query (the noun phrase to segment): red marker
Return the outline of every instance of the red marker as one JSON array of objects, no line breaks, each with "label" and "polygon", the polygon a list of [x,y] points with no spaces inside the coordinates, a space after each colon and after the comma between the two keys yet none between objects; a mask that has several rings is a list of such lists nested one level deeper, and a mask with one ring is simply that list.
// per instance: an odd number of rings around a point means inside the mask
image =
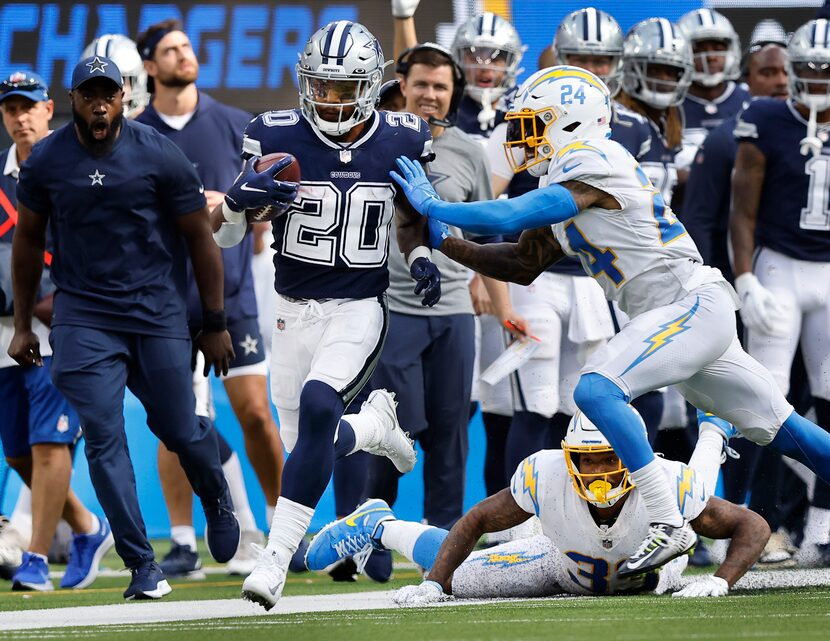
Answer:
[{"label": "red marker", "polygon": [[515,332],[519,334],[523,337],[532,339],[538,342],[541,342],[539,338],[533,335],[528,334],[523,328],[513,321],[509,319],[504,321],[504,325],[507,329]]}]

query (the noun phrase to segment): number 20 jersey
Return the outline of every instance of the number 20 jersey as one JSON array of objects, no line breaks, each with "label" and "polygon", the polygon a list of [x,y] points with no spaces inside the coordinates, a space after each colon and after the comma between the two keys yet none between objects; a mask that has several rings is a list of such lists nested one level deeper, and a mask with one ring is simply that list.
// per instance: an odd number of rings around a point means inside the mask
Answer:
[{"label": "number 20 jersey", "polygon": [[822,153],[817,157],[800,154],[800,141],[807,135],[807,122],[796,110],[791,100],[783,101],[765,98],[753,101],[741,115],[735,129],[735,136],[739,142],[750,142],[762,152],[765,158],[765,175],[757,215],[757,246],[771,249],[798,260],[830,263],[830,141],[830,128],[820,126],[819,135],[825,138]]},{"label": "number 20 jersey", "polygon": [[298,197],[286,214],[273,219],[275,262],[275,288],[278,293],[294,298],[365,298],[378,296],[387,289],[389,279],[387,265],[390,225],[395,209],[393,200],[397,191],[388,171],[396,169],[395,160],[400,155],[425,162],[431,159],[431,133],[422,118],[406,113],[375,112],[366,123],[362,135],[353,143],[342,145],[317,132],[297,109],[262,113],[248,124],[243,138],[243,156],[257,157],[277,152],[288,152],[298,159],[302,176]]},{"label": "number 20 jersey", "polygon": [[594,277],[602,287],[608,300],[616,300],[623,311],[633,318],[646,311],[672,303],[686,296],[688,292],[705,283],[724,281],[719,271],[704,265],[695,244],[633,156],[617,142],[607,139],[587,139],[573,142],[560,149],[550,163],[547,174],[540,181],[540,186],[571,181],[578,181],[597,188],[614,197],[622,208],[618,210],[588,207],[569,220],[552,225],[553,232],[566,254],[579,258],[587,274]]}]

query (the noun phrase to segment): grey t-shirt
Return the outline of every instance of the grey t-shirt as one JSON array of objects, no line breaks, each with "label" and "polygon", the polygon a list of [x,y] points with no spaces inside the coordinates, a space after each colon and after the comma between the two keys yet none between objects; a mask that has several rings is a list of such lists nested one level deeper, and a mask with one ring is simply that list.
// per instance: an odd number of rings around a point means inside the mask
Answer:
[{"label": "grey t-shirt", "polygon": [[[489,167],[481,144],[456,127],[451,127],[433,141],[433,149],[437,157],[429,164],[428,171],[435,189],[442,199],[451,202],[466,202],[492,199]],[[415,281],[411,278],[408,266],[398,247],[396,236],[396,228],[393,223],[390,239],[389,258],[390,286],[388,290],[389,310],[399,313],[426,316],[440,316],[453,314],[474,313],[468,287],[468,269],[435,250],[432,255],[432,261],[440,268],[442,293],[441,300],[432,308],[421,305],[422,296],[414,294]],[[460,230],[452,227],[452,234],[461,236]]]}]

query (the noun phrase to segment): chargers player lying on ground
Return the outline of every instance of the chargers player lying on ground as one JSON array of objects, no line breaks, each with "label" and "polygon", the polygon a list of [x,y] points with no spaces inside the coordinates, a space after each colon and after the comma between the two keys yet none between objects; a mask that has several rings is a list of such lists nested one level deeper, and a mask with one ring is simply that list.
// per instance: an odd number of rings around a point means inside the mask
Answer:
[{"label": "chargers player lying on ground", "polygon": [[[599,595],[654,591],[662,593],[677,587],[688,557],[680,557],[658,572],[623,578],[617,570],[637,548],[648,529],[648,516],[640,490],[633,486],[628,473],[606,439],[579,411],[571,421],[561,450],[541,450],[519,463],[509,487],[475,505],[449,532],[423,524],[396,520],[386,503],[376,498],[361,505],[354,513],[322,530],[311,542],[306,559],[309,568],[317,570],[347,554],[369,555],[373,549],[392,548],[429,571],[422,585],[402,587],[392,598],[401,605],[421,605],[445,599],[448,593],[463,598],[534,597],[565,593]],[[675,461],[656,459],[660,475],[673,487],[672,499],[697,533],[716,538],[731,538],[725,561],[712,576],[702,576],[675,594],[679,596],[723,596],[759,557],[771,532],[762,516],[711,495],[717,481],[725,440],[737,433],[732,426],[720,419],[700,413],[700,437],[688,466]],[[521,524],[535,514],[541,520],[543,534],[472,553],[482,534]],[[645,425],[639,419],[639,430],[645,434]]]},{"label": "chargers player lying on ground", "polygon": [[[609,300],[615,300],[632,320],[607,345],[593,354],[584,367],[573,397],[579,409],[602,431],[627,468],[645,501],[652,526],[642,545],[620,569],[620,575],[644,573],[691,549],[695,538],[679,509],[629,402],[648,391],[674,383],[690,403],[733,423],[746,438],[803,462],[825,481],[830,479],[830,434],[793,411],[768,371],[743,351],[736,336],[734,311],[739,307],[737,295],[718,270],[704,265],[692,240],[633,158],[620,144],[608,139],[611,114],[609,90],[595,75],[580,69],[564,66],[541,70],[525,81],[507,118],[510,127],[505,148],[517,167],[541,175],[540,188],[515,199],[470,203],[444,203],[438,198],[419,166],[402,157],[398,162],[403,175],[394,175],[415,208],[430,219],[431,246],[484,275],[525,284],[533,281],[546,267],[566,254],[579,257],[586,272],[597,279]],[[524,232],[517,242],[481,246],[448,236],[439,221],[480,233],[491,234]]]}]

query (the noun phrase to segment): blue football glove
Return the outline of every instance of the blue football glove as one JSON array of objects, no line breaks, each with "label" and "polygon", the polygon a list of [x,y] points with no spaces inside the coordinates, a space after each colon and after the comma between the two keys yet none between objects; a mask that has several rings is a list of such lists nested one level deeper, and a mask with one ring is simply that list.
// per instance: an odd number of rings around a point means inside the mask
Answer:
[{"label": "blue football glove", "polygon": [[398,184],[413,207],[423,215],[428,216],[431,205],[440,198],[433,188],[420,163],[414,161],[402,155],[395,161],[402,174],[390,170],[390,175]]},{"label": "blue football glove", "polygon": [[410,267],[410,273],[412,277],[417,283],[414,291],[415,295],[423,294],[422,305],[431,307],[440,301],[441,293],[441,275],[436,265],[425,257],[420,257],[415,259]]},{"label": "blue football glove", "polygon": [[259,173],[253,168],[253,163],[249,163],[225,195],[225,200],[228,207],[237,212],[269,205],[286,208],[293,202],[296,197],[299,187],[298,183],[276,180],[275,176],[293,161],[290,156],[286,156],[264,171]]},{"label": "blue football glove", "polygon": [[439,249],[445,239],[453,237],[447,225],[441,221],[429,217],[427,218],[428,226],[430,249]]}]

